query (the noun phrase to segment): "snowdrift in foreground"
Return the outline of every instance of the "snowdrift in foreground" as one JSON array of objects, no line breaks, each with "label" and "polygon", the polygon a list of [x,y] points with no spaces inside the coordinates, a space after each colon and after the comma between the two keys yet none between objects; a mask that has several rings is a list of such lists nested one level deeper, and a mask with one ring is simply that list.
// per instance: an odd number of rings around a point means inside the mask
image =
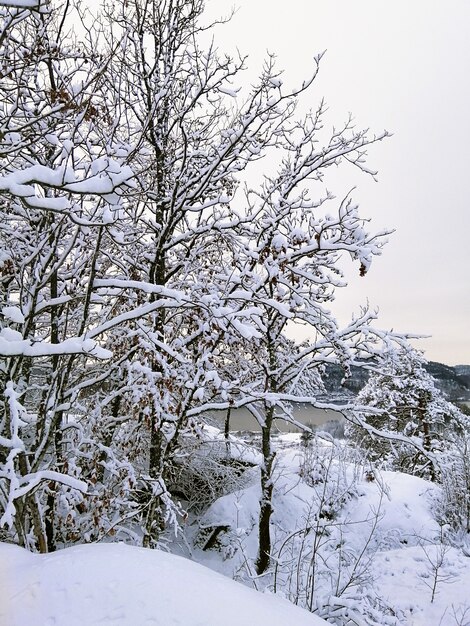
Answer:
[{"label": "snowdrift in foreground", "polygon": [[237,626],[289,626],[324,626],[327,622],[279,598],[259,593],[186,559],[159,551],[154,551],[117,544],[86,545],[71,548],[47,555],[34,555],[16,546],[0,544],[0,624],[11,626],[85,626],[104,624],[111,626]]}]

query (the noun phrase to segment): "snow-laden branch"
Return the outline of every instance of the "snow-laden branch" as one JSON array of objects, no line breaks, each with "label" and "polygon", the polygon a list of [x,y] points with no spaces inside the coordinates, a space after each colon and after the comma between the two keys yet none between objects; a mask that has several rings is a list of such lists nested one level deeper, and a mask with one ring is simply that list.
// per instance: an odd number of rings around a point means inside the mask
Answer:
[{"label": "snow-laden branch", "polygon": [[31,339],[23,339],[20,333],[11,329],[5,328],[0,333],[0,356],[7,357],[16,356],[39,357],[55,355],[76,354],[86,354],[99,359],[107,359],[112,356],[112,352],[100,347],[93,339],[80,337],[69,338],[54,344],[44,341],[35,341]]},{"label": "snow-laden branch", "polygon": [[36,9],[43,5],[47,4],[50,0],[0,0],[0,6],[3,6],[15,8]]},{"label": "snow-laden branch", "polygon": [[15,467],[14,460],[17,450],[12,450],[9,455],[6,462],[0,469],[0,480],[5,479],[8,483],[7,491],[8,495],[4,512],[0,519],[0,527],[5,526],[12,527],[17,510],[15,504],[16,500],[25,496],[30,493],[44,481],[53,481],[82,493],[87,493],[88,486],[85,482],[68,475],[59,472],[47,470],[43,470],[22,476],[16,472]]},{"label": "snow-laden branch", "polygon": [[73,215],[73,205],[66,195],[61,195],[53,197],[49,195],[43,196],[37,194],[37,186],[47,189],[56,190],[62,194],[93,195],[101,197],[111,204],[116,204],[119,200],[120,194],[115,194],[126,184],[130,184],[134,175],[130,167],[122,165],[110,158],[101,157],[90,163],[88,167],[81,166],[86,172],[84,177],[80,178],[71,167],[62,167],[54,168],[38,164],[0,176],[0,192],[8,193],[22,200],[30,207],[59,213],[68,212],[76,222],[84,225],[98,223],[104,224],[113,222],[114,218],[109,211],[104,211],[101,220],[91,222],[78,215]]}]

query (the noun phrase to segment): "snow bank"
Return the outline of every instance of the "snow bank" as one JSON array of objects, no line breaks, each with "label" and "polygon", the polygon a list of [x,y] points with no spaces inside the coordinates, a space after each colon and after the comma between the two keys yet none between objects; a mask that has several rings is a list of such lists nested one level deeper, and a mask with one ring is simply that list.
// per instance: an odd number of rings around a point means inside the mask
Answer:
[{"label": "snow bank", "polygon": [[[362,481],[359,486],[359,497],[351,502],[347,508],[347,518],[349,522],[355,523],[360,527],[360,521],[369,517],[376,511],[380,511],[380,519],[378,523],[373,544],[380,546],[380,549],[395,549],[401,546],[415,545],[421,541],[436,541],[440,533],[439,526],[432,514],[432,504],[439,497],[440,489],[437,485],[418,477],[398,472],[384,471],[380,475],[385,492],[381,492],[380,485],[375,481],[370,483]],[[362,530],[368,532],[367,527]]]},{"label": "snow bank", "polygon": [[47,555],[34,555],[16,546],[0,543],[0,624],[7,626],[87,626],[102,624],[110,626],[250,626],[289,626],[324,626],[327,622],[277,597],[261,594],[184,558],[159,551],[154,551],[117,544],[101,544],[78,546]]},{"label": "snow bank", "polygon": [[[352,494],[339,509],[336,518],[329,520],[328,534],[323,537],[319,565],[323,568],[318,576],[316,589],[318,597],[325,598],[330,609],[334,600],[328,577],[328,567],[335,581],[339,557],[335,552],[335,528],[341,527],[341,539],[346,547],[341,561],[346,580],[355,566],[364,573],[341,598],[337,605],[352,607],[360,620],[368,609],[375,610],[376,622],[362,621],[353,622],[415,626],[470,626],[470,536],[462,550],[441,542],[443,533],[432,512],[439,498],[440,486],[404,473],[384,471],[376,474],[371,483],[366,468],[345,463],[343,477],[336,457],[330,469],[330,483],[339,477],[340,494],[350,484]],[[241,570],[245,557],[254,558],[257,550],[257,528],[260,492],[259,477],[253,484],[222,497],[212,504],[200,520],[200,530],[193,553],[195,559],[228,576],[234,576]],[[294,597],[298,590],[295,586],[296,569],[302,558],[293,541],[283,542],[308,524],[314,525],[316,507],[323,490],[323,482],[313,487],[305,483],[300,472],[299,463],[303,450],[296,445],[297,435],[289,440],[282,438],[287,447],[279,446],[274,481],[272,527],[273,551],[279,558],[279,581],[284,575],[282,591],[287,595],[292,586]],[[210,531],[218,528],[224,530],[217,535],[216,549],[207,549]],[[306,562],[312,557],[312,545],[306,540],[301,549]],[[257,584],[272,583],[268,576]],[[376,599],[376,603],[368,604],[368,598]],[[281,546],[283,558],[279,557]]]}]

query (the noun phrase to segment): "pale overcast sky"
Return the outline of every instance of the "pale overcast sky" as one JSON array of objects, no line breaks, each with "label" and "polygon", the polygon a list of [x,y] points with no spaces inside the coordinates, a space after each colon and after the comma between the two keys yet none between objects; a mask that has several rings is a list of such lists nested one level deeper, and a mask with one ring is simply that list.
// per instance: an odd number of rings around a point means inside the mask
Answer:
[{"label": "pale overcast sky", "polygon": [[216,40],[221,50],[233,51],[234,46],[249,55],[247,81],[253,80],[267,51],[277,53],[279,67],[285,70],[285,83],[295,84],[308,75],[315,55],[327,49],[317,82],[306,100],[306,107],[315,107],[324,95],[330,107],[329,122],[339,124],[351,110],[358,125],[379,132],[386,128],[394,136],[370,150],[369,166],[379,169],[379,183],[374,183],[358,173],[341,169],[332,191],[339,196],[356,183],[355,199],[360,203],[363,217],[371,217],[377,231],[384,226],[397,229],[381,256],[375,260],[368,276],[361,279],[352,273],[350,286],[339,294],[335,309],[339,318],[344,320],[366,300],[380,309],[378,326],[433,336],[418,343],[429,360],[438,360],[449,364],[470,363],[470,0],[322,0],[208,0],[208,16],[227,14],[234,5],[238,10],[231,23],[216,30]]}]

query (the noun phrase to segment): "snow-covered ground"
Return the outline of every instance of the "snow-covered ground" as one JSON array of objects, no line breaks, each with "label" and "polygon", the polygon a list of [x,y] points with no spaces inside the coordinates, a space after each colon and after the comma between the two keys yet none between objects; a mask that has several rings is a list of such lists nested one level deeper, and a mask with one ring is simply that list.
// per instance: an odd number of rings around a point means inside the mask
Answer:
[{"label": "snow-covered ground", "polygon": [[[252,626],[318,626],[327,622],[344,626],[470,626],[470,544],[448,540],[448,530],[436,521],[440,487],[419,478],[394,472],[375,473],[329,443],[319,443],[308,463],[302,462],[305,452],[296,434],[278,438],[272,523],[273,557],[271,572],[261,577],[256,576],[253,565],[257,546],[257,518],[260,496],[258,467],[246,470],[241,488],[216,500],[203,515],[189,519],[184,530],[185,537],[170,544],[170,549],[187,557],[117,544],[82,545],[47,555],[33,555],[16,546],[0,544],[0,626],[85,626],[103,624],[111,626]],[[259,456],[233,441],[233,454],[259,463]],[[291,602],[310,608],[314,613],[298,607]]]},{"label": "snow-covered ground", "polygon": [[[313,595],[312,609],[339,624],[367,624],[419,626],[470,626],[470,549],[449,546],[444,539],[446,528],[441,528],[434,517],[441,490],[434,484],[410,475],[394,472],[375,473],[373,478],[361,464],[334,460],[328,468],[329,452],[328,445],[324,445],[320,460],[329,473],[329,483],[338,486],[325,493],[324,482],[306,485],[301,468],[302,449],[297,435],[283,435],[278,442],[278,454],[275,475],[274,510],[272,519],[273,549],[277,566],[276,592],[302,604],[309,604],[308,578],[314,560],[318,579]],[[256,554],[259,489],[254,471],[253,485],[218,499],[208,510],[198,525],[192,558],[224,574],[272,591],[275,584],[272,576],[259,581],[246,565],[251,555]],[[332,504],[324,519],[315,521],[315,506]],[[210,550],[206,548],[213,529],[222,528]],[[315,535],[323,533],[314,559]],[[315,531],[295,533],[309,527]]]},{"label": "snow-covered ground", "polygon": [[0,544],[0,626],[253,626],[323,626],[324,621],[280,598],[259,593],[188,560],[162,551],[154,551],[118,544],[86,545],[67,549],[48,555],[33,555],[16,546]]},{"label": "snow-covered ground", "polygon": [[[460,550],[433,544],[431,545],[414,546],[378,553],[374,559],[372,570],[376,587],[383,599],[400,611],[403,623],[412,626],[470,626],[470,558]],[[432,588],[437,576],[435,597],[432,602]],[[442,564],[437,568],[441,560]]]}]

